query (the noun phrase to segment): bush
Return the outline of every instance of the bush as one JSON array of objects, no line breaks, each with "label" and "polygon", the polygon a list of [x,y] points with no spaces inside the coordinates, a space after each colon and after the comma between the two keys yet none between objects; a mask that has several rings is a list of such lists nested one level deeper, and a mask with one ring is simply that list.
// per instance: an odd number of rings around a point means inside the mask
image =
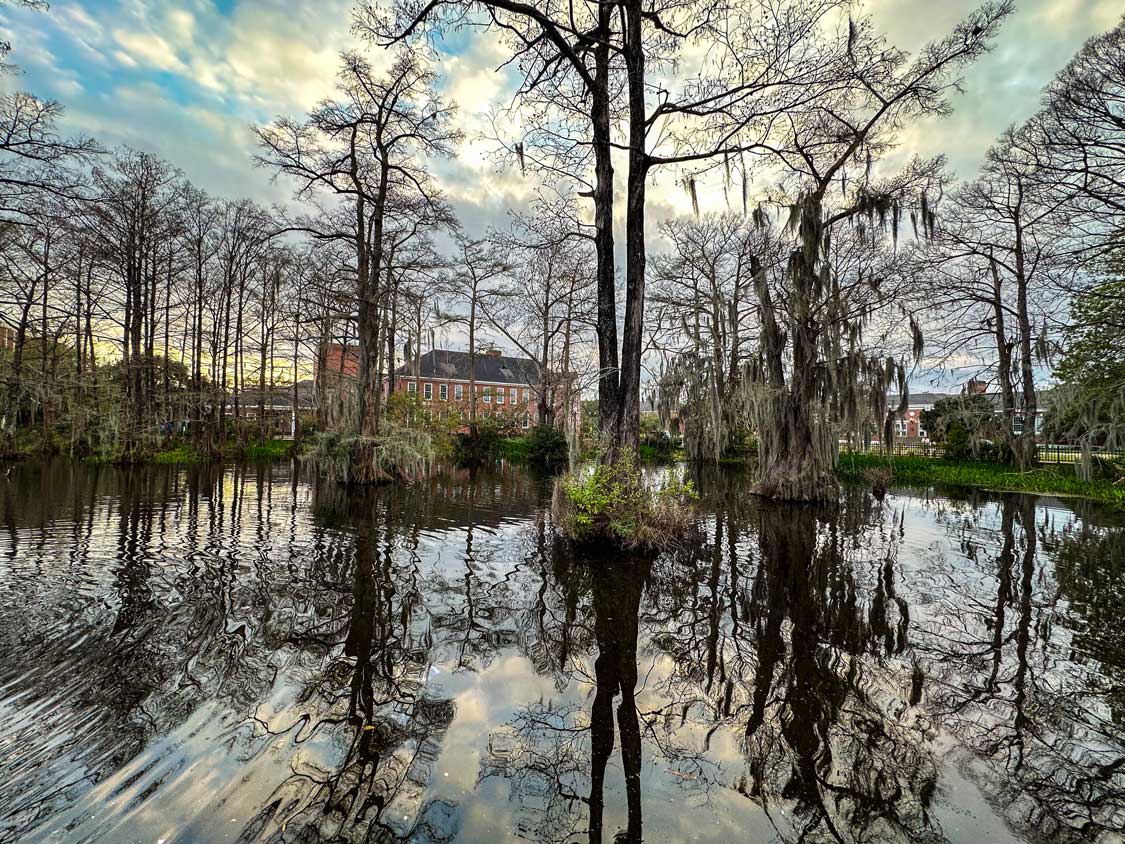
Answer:
[{"label": "bush", "polygon": [[873,495],[880,501],[883,499],[889,487],[893,480],[893,470],[888,466],[876,466],[864,470],[863,474],[863,478],[871,487]]},{"label": "bush", "polygon": [[678,474],[668,474],[660,485],[650,484],[629,457],[612,464],[600,464],[580,474],[570,473],[556,483],[553,506],[556,521],[564,535],[577,542],[611,541],[625,548],[639,550],[661,550],[676,545],[694,523],[694,503],[698,497],[691,481]]},{"label": "bush", "polygon": [[302,456],[302,461],[336,481],[351,484],[379,483],[395,479],[420,476],[426,472],[434,457],[434,449],[430,435],[425,432],[388,424],[386,430],[377,438],[323,432],[310,438],[308,449]]},{"label": "bush", "polygon": [[241,453],[248,461],[268,461],[286,458],[292,453],[292,443],[285,440],[273,439],[246,446]]},{"label": "bush", "polygon": [[538,425],[526,436],[527,446],[527,457],[530,461],[543,466],[554,466],[567,462],[569,454],[569,445],[564,434],[555,427],[547,425]]}]

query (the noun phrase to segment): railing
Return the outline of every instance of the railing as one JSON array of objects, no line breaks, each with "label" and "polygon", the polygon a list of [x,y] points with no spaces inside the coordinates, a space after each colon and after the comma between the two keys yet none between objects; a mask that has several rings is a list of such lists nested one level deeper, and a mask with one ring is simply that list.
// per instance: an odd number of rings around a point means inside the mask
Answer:
[{"label": "railing", "polygon": [[[944,444],[921,441],[895,441],[892,446],[892,454],[896,456],[918,456],[938,458],[943,457],[945,453]],[[840,448],[841,453],[877,454],[884,455],[888,452],[883,445],[874,443],[867,447],[851,445],[842,442]]]},{"label": "railing", "polygon": [[[1038,444],[1038,458],[1041,463],[1053,463],[1058,464],[1078,462],[1082,456],[1082,450],[1080,446],[1074,445],[1052,444]],[[1094,457],[1119,462],[1125,462],[1125,450],[1093,447],[1089,451]]]},{"label": "railing", "polygon": [[[1037,455],[1040,463],[1051,464],[1076,464],[1082,457],[1082,448],[1076,445],[1040,443],[1037,447]],[[893,443],[892,454],[896,456],[918,456],[936,458],[945,457],[945,444],[914,440],[916,441],[897,441]],[[1125,462],[1125,450],[1094,447],[1090,449],[1094,457],[1119,462]],[[886,454],[886,450],[882,445],[872,444],[867,448],[841,443],[840,448],[842,453]]]}]

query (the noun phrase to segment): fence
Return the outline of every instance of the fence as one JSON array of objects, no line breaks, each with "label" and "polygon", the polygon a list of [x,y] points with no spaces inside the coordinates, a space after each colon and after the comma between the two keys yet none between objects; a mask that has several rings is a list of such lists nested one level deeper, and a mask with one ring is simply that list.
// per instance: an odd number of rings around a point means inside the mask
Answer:
[{"label": "fence", "polygon": [[[1037,446],[1039,462],[1047,464],[1072,464],[1078,462],[1082,456],[1081,446],[1074,445],[1041,443]],[[946,456],[944,444],[918,440],[919,441],[897,441],[893,443],[892,454],[896,456],[916,456],[938,458]],[[1090,449],[1094,457],[1125,463],[1125,450],[1095,447]],[[841,443],[841,451],[845,453],[864,453],[886,455],[886,449],[877,443],[864,448]]]},{"label": "fence", "polygon": [[[892,454],[896,456],[918,456],[938,458],[943,457],[945,453],[944,444],[918,440],[919,441],[894,441],[892,448]],[[883,455],[887,453],[885,447],[877,443],[873,443],[866,447],[840,443],[840,449],[842,453],[874,454]]]},{"label": "fence", "polygon": [[[1050,444],[1038,444],[1038,458],[1041,463],[1061,464],[1078,462],[1082,456],[1082,449],[1076,445]],[[1092,447],[1089,452],[1096,458],[1106,459],[1116,462],[1125,462],[1125,450],[1120,450]]]}]

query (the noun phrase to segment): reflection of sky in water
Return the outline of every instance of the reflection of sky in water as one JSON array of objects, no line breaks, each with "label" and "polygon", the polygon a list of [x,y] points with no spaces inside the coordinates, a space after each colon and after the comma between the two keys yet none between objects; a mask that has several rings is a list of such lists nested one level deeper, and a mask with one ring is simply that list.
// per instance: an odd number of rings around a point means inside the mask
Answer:
[{"label": "reflection of sky in water", "polygon": [[[84,469],[19,467],[0,495],[6,524],[0,536],[0,750],[0,841],[492,841],[587,840],[599,683],[616,682],[634,647],[644,839],[653,841],[805,840],[1012,840],[1017,833],[1064,840],[1120,831],[1121,687],[1122,642],[1105,619],[1119,613],[1124,575],[1120,529],[1097,527],[1110,517],[1078,502],[892,495],[881,505],[853,490],[837,512],[760,507],[736,477],[701,478],[707,515],[691,547],[640,569],[620,560],[576,560],[550,538],[547,485],[517,470],[449,477],[352,496],[292,479],[286,467],[217,471]],[[609,711],[614,745],[605,766],[603,827],[607,841],[629,825],[624,755],[630,745],[617,694]]]}]

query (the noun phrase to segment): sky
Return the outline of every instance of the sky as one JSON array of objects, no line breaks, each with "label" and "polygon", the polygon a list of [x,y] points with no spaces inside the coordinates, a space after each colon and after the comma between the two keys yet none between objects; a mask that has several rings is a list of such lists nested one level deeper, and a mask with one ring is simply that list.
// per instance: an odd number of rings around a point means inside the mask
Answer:
[{"label": "sky", "polygon": [[[0,82],[57,100],[66,107],[65,128],[90,134],[107,147],[123,144],[156,153],[181,168],[191,181],[218,196],[251,198],[266,204],[286,203],[292,187],[253,165],[254,128],[281,115],[298,117],[333,91],[340,50],[361,46],[350,31],[352,0],[185,0],[53,0],[47,11],[0,5],[0,37],[13,43],[11,58],[22,72]],[[971,177],[990,144],[1004,128],[1033,114],[1043,87],[1089,37],[1114,27],[1122,15],[1122,0],[1017,0],[1017,13],[1005,23],[994,50],[966,71],[953,116],[909,127],[903,134],[900,156],[945,154],[958,176]],[[478,235],[489,225],[503,225],[509,208],[521,206],[534,192],[534,176],[496,169],[492,143],[481,138],[489,109],[507,103],[513,86],[512,70],[497,71],[505,56],[495,39],[460,31],[441,44],[441,89],[459,108],[457,119],[466,136],[455,160],[435,164],[435,175],[468,230]],[[968,0],[870,0],[863,5],[892,43],[911,51],[943,34],[976,5]],[[692,211],[673,173],[649,190],[652,221]],[[368,47],[373,64],[388,63],[386,51]],[[721,189],[705,196],[703,204],[721,202]]]}]

